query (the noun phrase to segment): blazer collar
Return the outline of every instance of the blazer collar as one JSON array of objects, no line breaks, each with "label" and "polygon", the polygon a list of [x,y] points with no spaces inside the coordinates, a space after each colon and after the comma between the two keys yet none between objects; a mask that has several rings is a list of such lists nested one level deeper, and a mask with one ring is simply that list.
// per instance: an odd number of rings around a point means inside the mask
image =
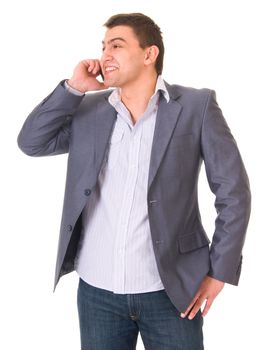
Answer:
[{"label": "blazer collar", "polygon": [[[166,87],[170,97],[169,103],[167,101],[161,92],[159,103],[154,132],[152,146],[149,171],[148,184],[148,191],[157,173],[159,167],[169,143],[171,137],[178,121],[182,107],[179,102],[176,101],[180,95],[177,90],[176,86],[172,86],[165,82]],[[97,105],[96,122],[96,136],[95,140],[96,144],[95,151],[96,166],[97,176],[100,170],[115,122],[117,117],[117,113],[113,106],[112,107],[108,101],[108,97],[111,92],[110,90]]]},{"label": "blazer collar", "polygon": [[170,97],[170,99],[174,100],[178,99],[181,95],[177,89],[175,85],[171,85],[169,84],[164,80],[165,85]]}]

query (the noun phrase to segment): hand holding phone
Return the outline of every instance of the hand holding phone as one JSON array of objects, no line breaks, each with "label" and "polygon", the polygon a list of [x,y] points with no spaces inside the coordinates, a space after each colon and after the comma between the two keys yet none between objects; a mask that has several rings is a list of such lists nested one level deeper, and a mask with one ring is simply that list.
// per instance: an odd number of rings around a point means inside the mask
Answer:
[{"label": "hand holding phone", "polygon": [[87,59],[78,63],[74,70],[72,77],[68,80],[68,84],[72,87],[84,93],[90,91],[95,91],[99,90],[106,89],[105,84],[97,79],[100,75],[103,81],[104,78],[100,64],[100,61],[97,59]]}]

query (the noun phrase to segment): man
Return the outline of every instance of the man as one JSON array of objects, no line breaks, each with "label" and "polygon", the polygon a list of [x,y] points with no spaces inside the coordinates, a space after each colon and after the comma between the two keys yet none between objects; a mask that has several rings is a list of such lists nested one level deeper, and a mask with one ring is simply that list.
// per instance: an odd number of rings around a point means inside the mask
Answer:
[{"label": "man", "polygon": [[[86,59],[77,65],[71,79],[62,82],[34,109],[25,122],[18,138],[18,144],[25,153],[32,156],[56,155],[68,152],[68,170],[56,270],[55,286],[61,276],[74,270],[79,274],[78,304],[82,349],[113,350],[135,349],[139,330],[146,350],[198,350],[203,349],[202,320],[226,282],[237,286],[241,270],[242,252],[250,210],[250,195],[248,179],[236,144],[217,104],[214,91],[206,89],[194,89],[166,83],[161,77],[163,63],[164,49],[160,28],[147,16],[138,14],[116,14],[105,23],[106,29],[101,59]],[[209,185],[216,198],[215,205],[217,213],[213,238],[211,245],[202,225],[198,207],[197,192],[198,176],[202,160],[205,165]],[[98,81],[100,74],[104,80]]]}]

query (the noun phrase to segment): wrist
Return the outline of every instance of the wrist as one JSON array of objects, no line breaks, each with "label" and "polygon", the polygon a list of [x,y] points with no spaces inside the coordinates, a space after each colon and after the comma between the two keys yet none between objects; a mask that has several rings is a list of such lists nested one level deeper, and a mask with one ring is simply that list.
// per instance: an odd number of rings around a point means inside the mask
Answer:
[{"label": "wrist", "polygon": [[81,83],[80,82],[73,79],[70,79],[65,82],[67,83],[70,88],[71,86],[71,88],[76,90],[79,91],[79,92],[84,94],[84,93],[88,91],[84,88],[83,87]]}]

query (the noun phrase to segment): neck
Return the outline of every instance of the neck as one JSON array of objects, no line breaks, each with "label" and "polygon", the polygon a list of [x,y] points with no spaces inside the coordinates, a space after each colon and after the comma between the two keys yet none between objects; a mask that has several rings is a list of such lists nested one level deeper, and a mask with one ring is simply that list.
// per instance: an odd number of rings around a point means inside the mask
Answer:
[{"label": "neck", "polygon": [[134,121],[137,121],[140,116],[144,113],[148,105],[149,101],[155,90],[157,79],[157,74],[152,75],[146,79],[137,80],[133,84],[129,84],[129,86],[121,88],[121,99],[125,106],[129,110]]}]

